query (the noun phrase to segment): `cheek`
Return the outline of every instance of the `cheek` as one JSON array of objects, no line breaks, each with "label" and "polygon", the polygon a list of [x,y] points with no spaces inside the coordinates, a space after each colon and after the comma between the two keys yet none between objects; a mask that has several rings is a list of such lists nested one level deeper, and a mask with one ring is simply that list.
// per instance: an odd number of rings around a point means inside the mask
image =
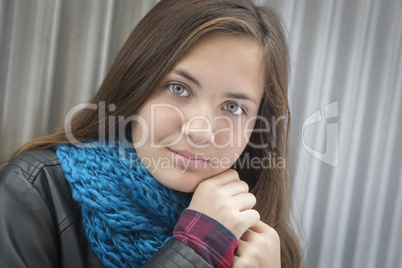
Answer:
[{"label": "cheek", "polygon": [[151,130],[151,134],[150,139],[153,139],[154,144],[161,145],[172,145],[176,144],[179,140],[181,136],[181,131],[182,121],[180,113],[172,109],[168,108],[159,108],[154,110],[155,111],[152,123]]},{"label": "cheek", "polygon": [[253,120],[251,120],[247,121],[243,127],[243,135],[244,139],[248,142],[254,130],[255,125],[256,121],[254,118]]},{"label": "cheek", "polygon": [[154,142],[159,141],[165,138],[169,138],[172,136],[179,137],[183,120],[183,115],[181,111],[176,108],[172,106],[162,105],[161,104],[155,105],[148,104],[143,107],[138,113],[138,120],[133,122],[133,141],[137,143],[140,139],[144,140],[146,137],[148,144],[152,138]]},{"label": "cheek", "polygon": [[216,124],[216,128],[214,132],[214,146],[221,149],[228,147],[237,152],[239,151],[243,151],[247,144],[253,131],[254,126],[256,121],[252,119],[250,120],[243,120],[239,119],[239,120],[224,121],[220,121]]},{"label": "cheek", "polygon": [[232,123],[224,122],[226,123],[221,122],[217,125],[217,129],[215,132],[215,138],[214,143],[216,155],[217,156],[216,161],[212,166],[216,168],[219,166],[219,170],[226,169],[230,168],[241,154],[245,148],[248,142],[249,137],[245,131],[245,126],[244,122],[239,122],[233,119]]},{"label": "cheek", "polygon": [[166,134],[170,134],[173,132],[179,132],[180,134],[181,129],[184,119],[184,115],[179,109],[171,107],[156,107],[151,116],[151,129],[155,130],[155,135]]},{"label": "cheek", "polygon": [[134,143],[137,144],[145,144],[148,139],[148,137],[150,129],[150,116],[149,109],[146,107],[150,106],[146,104],[144,106],[140,108],[137,114],[136,120],[132,121],[132,138]]}]

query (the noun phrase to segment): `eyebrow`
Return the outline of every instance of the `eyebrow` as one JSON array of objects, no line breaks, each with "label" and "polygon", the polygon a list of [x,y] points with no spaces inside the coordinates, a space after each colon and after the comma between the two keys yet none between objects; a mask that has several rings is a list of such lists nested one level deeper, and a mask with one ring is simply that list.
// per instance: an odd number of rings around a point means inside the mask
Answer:
[{"label": "eyebrow", "polygon": [[192,82],[199,87],[201,87],[201,86],[200,82],[188,73],[182,70],[176,69],[175,68],[174,73],[182,76]]},{"label": "eyebrow", "polygon": [[[228,93],[226,96],[226,98],[231,98],[236,99],[245,100],[258,104],[256,99],[247,94],[241,93]],[[185,71],[184,70],[176,69],[172,71],[174,72],[174,73],[182,76],[196,85],[201,88],[201,83],[191,75]]]},{"label": "eyebrow", "polygon": [[246,94],[240,93],[229,93],[225,96],[228,98],[232,98],[237,99],[250,101],[256,104],[257,104],[257,101],[252,97]]}]

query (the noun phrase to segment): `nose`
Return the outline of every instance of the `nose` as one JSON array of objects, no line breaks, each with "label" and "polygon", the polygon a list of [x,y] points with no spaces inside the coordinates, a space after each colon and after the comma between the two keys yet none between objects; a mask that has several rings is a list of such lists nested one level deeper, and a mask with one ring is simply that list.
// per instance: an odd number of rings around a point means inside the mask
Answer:
[{"label": "nose", "polygon": [[213,141],[214,137],[213,126],[213,122],[211,119],[211,117],[204,114],[202,115],[193,115],[188,117],[185,123],[182,127],[182,132],[191,146],[203,146],[203,148],[211,142]]}]

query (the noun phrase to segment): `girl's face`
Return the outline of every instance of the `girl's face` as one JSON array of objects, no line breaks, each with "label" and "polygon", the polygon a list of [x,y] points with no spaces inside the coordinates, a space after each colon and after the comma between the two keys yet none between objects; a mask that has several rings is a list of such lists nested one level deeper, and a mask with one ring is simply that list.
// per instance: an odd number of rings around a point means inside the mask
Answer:
[{"label": "girl's face", "polygon": [[202,38],[186,53],[163,79],[160,84],[138,111],[136,120],[132,124],[132,135],[135,148],[142,162],[145,166],[160,183],[173,189],[184,192],[193,192],[200,182],[220,173],[230,168],[245,148],[252,132],[260,103],[263,95],[264,79],[264,72],[262,68],[262,53],[260,47],[249,38],[219,34],[211,34]]}]

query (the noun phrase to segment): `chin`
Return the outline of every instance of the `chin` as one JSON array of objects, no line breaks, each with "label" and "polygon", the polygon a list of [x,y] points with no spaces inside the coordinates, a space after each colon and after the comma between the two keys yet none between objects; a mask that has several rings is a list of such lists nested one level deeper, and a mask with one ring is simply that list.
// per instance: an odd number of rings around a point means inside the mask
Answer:
[{"label": "chin", "polygon": [[198,185],[199,184],[186,183],[178,182],[175,182],[171,183],[163,184],[167,187],[180,192],[187,193],[193,193],[197,187]]},{"label": "chin", "polygon": [[165,186],[172,189],[177,191],[186,193],[190,193],[194,192],[197,187],[204,179],[200,178],[199,174],[191,174],[191,170],[182,171],[184,170],[166,171],[162,171],[162,170],[154,175],[155,179]]}]

